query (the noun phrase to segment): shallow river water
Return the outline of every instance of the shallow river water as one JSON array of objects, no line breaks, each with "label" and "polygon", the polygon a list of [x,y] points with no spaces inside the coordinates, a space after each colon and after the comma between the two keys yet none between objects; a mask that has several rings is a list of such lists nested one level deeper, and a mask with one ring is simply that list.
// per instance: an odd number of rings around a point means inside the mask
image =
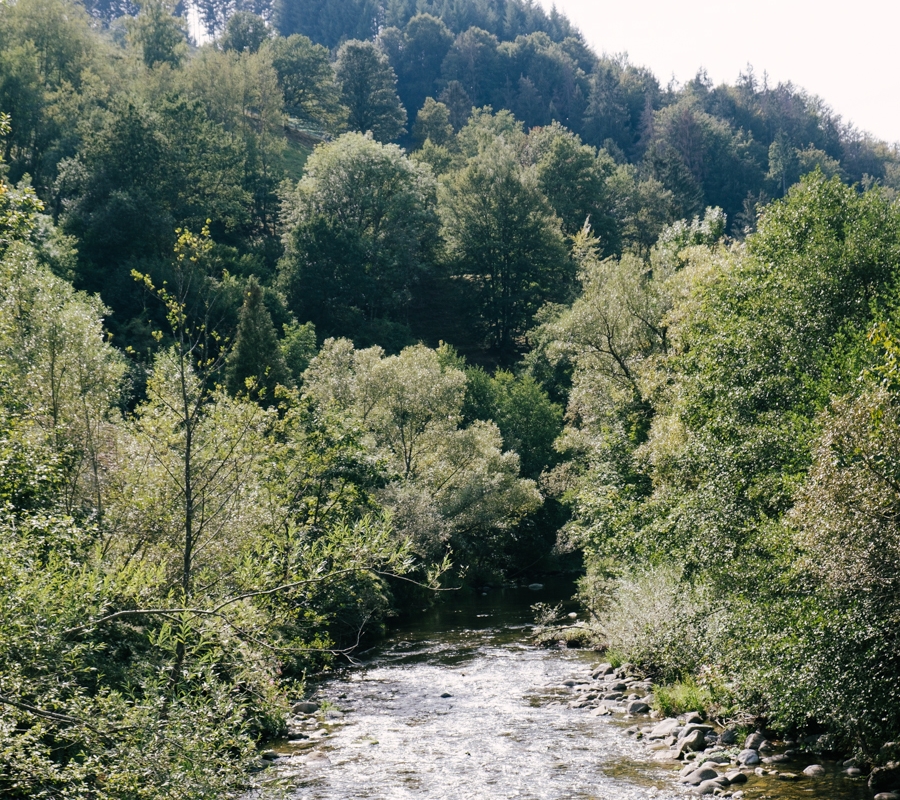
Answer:
[{"label": "shallow river water", "polygon": [[[637,800],[685,797],[685,790],[677,784],[677,770],[651,761],[646,747],[623,734],[624,723],[567,708],[571,690],[561,685],[568,677],[585,678],[597,654],[575,650],[542,650],[529,645],[530,603],[553,601],[571,594],[571,585],[547,585],[544,590],[508,589],[456,597],[402,629],[361,663],[319,686],[315,697],[329,710],[323,723],[311,723],[311,740],[278,748],[284,756],[274,771],[289,775],[293,800],[407,799],[414,800],[510,799],[547,800]],[[870,796],[861,784],[834,773],[818,781],[793,784],[753,778],[744,788],[747,798],[821,798],[853,800]]]}]

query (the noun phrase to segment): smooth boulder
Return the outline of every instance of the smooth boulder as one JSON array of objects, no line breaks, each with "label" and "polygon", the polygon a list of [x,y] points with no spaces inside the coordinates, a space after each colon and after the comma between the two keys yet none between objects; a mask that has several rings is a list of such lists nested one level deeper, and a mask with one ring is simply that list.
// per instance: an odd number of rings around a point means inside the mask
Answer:
[{"label": "smooth boulder", "polygon": [[656,724],[653,728],[647,735],[647,739],[664,739],[675,734],[677,730],[681,727],[680,723],[675,718],[667,718]]},{"label": "smooth boulder", "polygon": [[758,732],[754,732],[747,737],[744,744],[744,749],[759,750],[761,745],[766,741],[764,735]]},{"label": "smooth boulder", "polygon": [[701,730],[693,730],[682,736],[678,741],[678,748],[680,752],[693,751],[699,751],[704,749],[706,745],[704,732]]},{"label": "smooth boulder", "polygon": [[681,778],[681,782],[694,786],[698,786],[705,781],[718,779],[719,775],[714,769],[707,767],[701,767],[694,770],[685,776]]}]

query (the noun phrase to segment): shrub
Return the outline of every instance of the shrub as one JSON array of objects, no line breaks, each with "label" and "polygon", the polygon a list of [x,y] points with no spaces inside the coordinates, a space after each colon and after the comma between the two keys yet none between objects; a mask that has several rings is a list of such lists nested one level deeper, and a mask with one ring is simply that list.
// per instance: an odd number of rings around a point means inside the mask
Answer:
[{"label": "shrub", "polygon": [[694,586],[682,579],[679,570],[670,566],[636,568],[618,577],[603,581],[590,576],[580,582],[580,598],[587,606],[594,621],[593,625],[609,651],[663,681],[676,681],[689,674],[697,672],[710,656],[715,635],[716,614],[710,597],[702,586]]}]

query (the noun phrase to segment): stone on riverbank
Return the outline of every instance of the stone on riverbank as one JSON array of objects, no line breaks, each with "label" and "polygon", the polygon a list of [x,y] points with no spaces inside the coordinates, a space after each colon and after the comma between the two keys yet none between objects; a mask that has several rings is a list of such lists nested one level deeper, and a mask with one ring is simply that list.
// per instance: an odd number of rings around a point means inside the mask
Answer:
[{"label": "stone on riverbank", "polygon": [[682,734],[677,743],[678,750],[682,753],[689,751],[699,751],[705,749],[705,734],[702,730],[696,729]]},{"label": "stone on riverbank", "polygon": [[826,769],[821,765],[817,764],[813,764],[806,767],[803,771],[804,774],[811,777],[820,777],[826,774]]},{"label": "stone on riverbank", "polygon": [[692,791],[693,794],[702,795],[710,795],[715,793],[716,791],[724,788],[724,783],[719,780],[708,780],[701,783],[695,788]]},{"label": "stone on riverbank", "polygon": [[680,779],[684,783],[694,786],[698,786],[705,781],[718,779],[719,775],[714,769],[706,767],[699,767]]},{"label": "stone on riverbank", "polygon": [[667,718],[656,724],[653,728],[647,735],[647,739],[664,739],[675,734],[681,726],[677,719],[671,718]]},{"label": "stone on riverbank", "polygon": [[738,754],[737,759],[738,763],[747,766],[755,765],[760,763],[759,753],[754,749],[747,748],[743,750]]},{"label": "stone on riverbank", "polygon": [[759,750],[761,746],[766,740],[764,735],[758,732],[754,732],[747,737],[744,744],[744,750]]}]

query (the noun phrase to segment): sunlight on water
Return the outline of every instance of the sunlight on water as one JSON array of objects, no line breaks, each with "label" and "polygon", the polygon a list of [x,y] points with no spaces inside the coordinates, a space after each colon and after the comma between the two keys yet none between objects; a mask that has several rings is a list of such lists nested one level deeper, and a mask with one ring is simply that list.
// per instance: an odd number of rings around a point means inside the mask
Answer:
[{"label": "sunlight on water", "polygon": [[[269,774],[285,776],[293,800],[407,799],[412,800],[512,799],[533,800],[662,800],[687,796],[686,788],[677,784],[677,768],[650,761],[646,747],[622,734],[622,723],[567,707],[571,691],[561,685],[568,677],[585,678],[597,655],[574,650],[546,651],[528,645],[529,603],[556,599],[549,589],[545,596],[517,590],[459,598],[401,630],[366,662],[321,685],[315,696],[332,711],[309,721],[310,739],[278,748],[283,755]],[[743,786],[747,798],[851,800],[866,797],[863,784],[853,785],[836,775],[827,782],[787,784],[761,778]],[[567,596],[571,586],[558,587],[559,597]]]}]

